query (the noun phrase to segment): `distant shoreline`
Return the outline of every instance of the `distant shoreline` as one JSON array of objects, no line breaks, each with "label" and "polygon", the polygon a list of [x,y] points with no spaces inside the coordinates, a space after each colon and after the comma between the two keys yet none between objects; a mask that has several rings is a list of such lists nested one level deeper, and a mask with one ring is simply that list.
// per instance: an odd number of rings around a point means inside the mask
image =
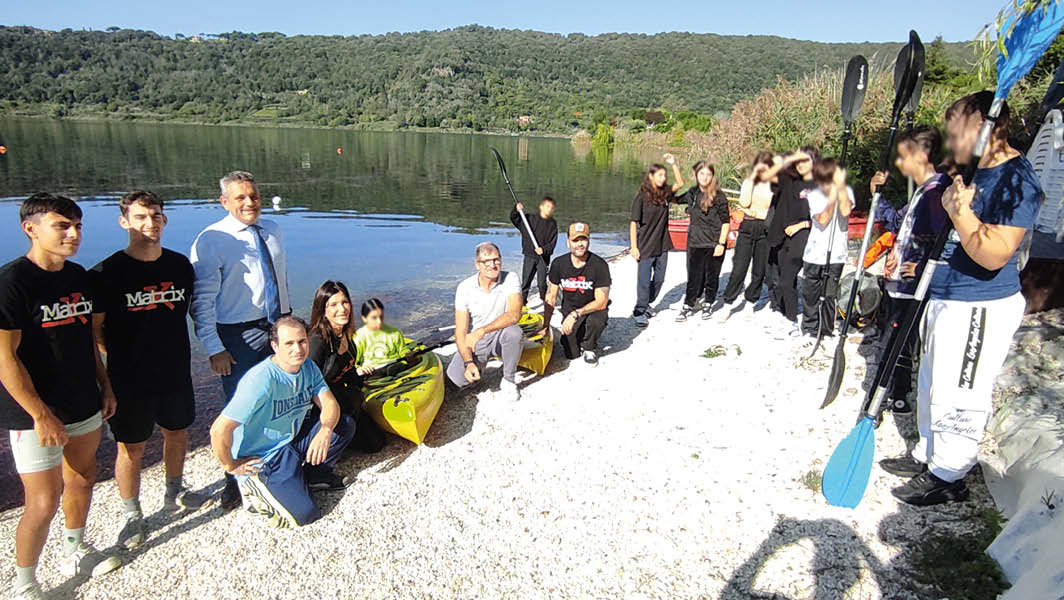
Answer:
[{"label": "distant shoreline", "polygon": [[478,131],[466,128],[412,127],[391,127],[386,125],[374,128],[372,123],[364,126],[326,126],[307,123],[251,121],[231,121],[216,123],[192,120],[160,118],[145,116],[122,117],[118,118],[95,114],[78,114],[60,117],[54,117],[46,114],[15,112],[0,112],[0,119],[19,120],[90,122],[108,122],[132,124],[172,125],[186,125],[216,127],[239,127],[285,129],[307,129],[375,133],[437,133],[554,139],[570,140],[573,134],[543,132],[529,133],[518,133],[501,130],[484,130]]}]

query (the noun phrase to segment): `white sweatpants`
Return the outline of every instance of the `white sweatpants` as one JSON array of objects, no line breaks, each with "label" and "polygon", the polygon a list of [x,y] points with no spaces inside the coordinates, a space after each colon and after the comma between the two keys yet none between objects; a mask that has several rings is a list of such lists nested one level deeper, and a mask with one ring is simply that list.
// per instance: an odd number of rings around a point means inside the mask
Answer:
[{"label": "white sweatpants", "polygon": [[953,300],[931,300],[928,304],[921,325],[922,352],[919,370],[919,385],[917,418],[920,440],[911,454],[915,459],[928,464],[930,472],[945,481],[955,481],[964,477],[977,461],[979,446],[992,410],[992,394],[994,382],[1000,372],[1009,351],[1012,339],[1021,322],[1025,306],[1024,297],[1018,293],[1009,297],[992,301],[972,302]]}]

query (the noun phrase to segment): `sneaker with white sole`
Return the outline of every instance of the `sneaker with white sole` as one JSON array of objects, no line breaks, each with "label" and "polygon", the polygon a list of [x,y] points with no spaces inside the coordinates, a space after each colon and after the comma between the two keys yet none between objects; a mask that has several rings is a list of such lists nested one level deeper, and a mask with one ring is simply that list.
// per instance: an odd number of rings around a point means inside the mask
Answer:
[{"label": "sneaker with white sole", "polygon": [[34,582],[35,583],[29,583],[14,591],[13,600],[44,600],[46,597],[43,592],[38,583]]},{"label": "sneaker with white sole", "polygon": [[588,350],[583,352],[583,359],[586,364],[593,367],[598,365],[598,357],[595,351]]},{"label": "sneaker with white sole", "polygon": [[507,402],[517,402],[520,398],[520,394],[516,383],[503,379],[500,381],[499,390],[495,393],[495,398],[500,401]]},{"label": "sneaker with white sole", "polygon": [[179,512],[183,510],[195,511],[205,506],[209,500],[207,496],[183,488],[175,498],[164,498],[163,510],[170,512]]},{"label": "sneaker with white sole", "polygon": [[649,323],[648,317],[646,313],[641,313],[633,317],[636,326],[643,328],[647,327]]},{"label": "sneaker with white sole", "polygon": [[139,546],[144,542],[146,535],[146,528],[142,513],[139,511],[125,513],[123,517],[123,525],[118,535],[118,546],[129,549],[133,549]]},{"label": "sneaker with white sole", "polygon": [[85,542],[81,542],[73,552],[61,558],[59,570],[64,577],[71,578],[78,576],[94,577],[109,573],[121,567],[122,563],[118,557],[101,553]]},{"label": "sneaker with white sole", "polygon": [[676,322],[684,322],[695,312],[695,308],[684,305],[678,314],[675,319]]},{"label": "sneaker with white sole", "polygon": [[276,499],[258,475],[252,475],[239,482],[239,486],[245,505],[250,513],[265,517],[270,526],[281,529],[295,528],[299,525],[295,518],[280,501]]}]

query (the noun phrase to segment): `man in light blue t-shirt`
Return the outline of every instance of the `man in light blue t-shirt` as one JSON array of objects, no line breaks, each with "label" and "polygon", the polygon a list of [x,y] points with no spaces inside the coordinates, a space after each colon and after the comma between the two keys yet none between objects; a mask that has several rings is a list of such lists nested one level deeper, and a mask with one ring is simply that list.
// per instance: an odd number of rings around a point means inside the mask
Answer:
[{"label": "man in light blue t-shirt", "polygon": [[[342,414],[317,365],[307,359],[309,348],[306,322],[296,317],[287,316],[279,319],[270,329],[270,341],[274,354],[251,368],[241,379],[233,396],[211,428],[211,440],[214,454],[227,473],[237,477],[244,502],[250,512],[265,515],[273,526],[285,528],[308,524],[320,517],[320,511],[309,494],[310,490],[343,489],[349,482],[331,470],[354,435],[355,426],[352,417]],[[321,408],[321,419],[317,424],[303,421],[313,402]]]}]

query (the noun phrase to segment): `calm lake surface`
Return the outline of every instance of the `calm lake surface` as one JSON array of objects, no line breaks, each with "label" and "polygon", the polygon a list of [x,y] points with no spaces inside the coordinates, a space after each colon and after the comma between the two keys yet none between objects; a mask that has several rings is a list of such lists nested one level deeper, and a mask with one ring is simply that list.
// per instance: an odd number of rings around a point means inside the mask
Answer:
[{"label": "calm lake surface", "polygon": [[[27,242],[18,230],[17,203],[35,191],[61,192],[79,200],[85,212],[84,242],[75,260],[87,268],[126,244],[127,234],[117,225],[117,197],[132,188],[153,190],[167,201],[168,224],[163,245],[186,254],[197,232],[226,214],[217,201],[217,179],[232,169],[250,170],[258,178],[266,217],[279,221],[285,234],[289,266],[289,283],[296,312],[307,316],[314,289],[327,278],[341,279],[350,287],[356,306],[367,297],[378,296],[385,302],[389,322],[415,335],[450,323],[454,286],[473,270],[471,252],[476,243],[491,239],[503,250],[504,268],[520,271],[519,235],[507,220],[512,201],[489,147],[494,146],[502,153],[518,197],[532,209],[544,193],[557,199],[557,220],[563,229],[574,219],[587,220],[593,227],[593,250],[606,256],[624,248],[630,203],[645,164],[641,160],[598,156],[565,140],[434,133],[378,133],[325,130],[30,120],[0,120],[0,137],[10,150],[0,162],[0,226],[9,233],[0,236],[0,258],[5,262],[26,251]],[[283,198],[278,210],[269,208],[272,196]],[[565,252],[563,234],[556,253]]]}]

